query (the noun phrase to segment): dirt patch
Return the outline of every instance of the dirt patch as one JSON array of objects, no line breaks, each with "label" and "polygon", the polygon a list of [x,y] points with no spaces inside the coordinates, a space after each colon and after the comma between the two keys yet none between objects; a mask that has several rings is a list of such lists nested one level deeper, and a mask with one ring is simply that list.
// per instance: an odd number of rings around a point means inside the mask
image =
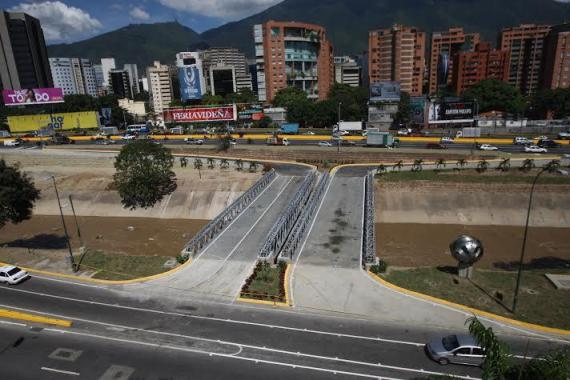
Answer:
[{"label": "dirt patch", "polygon": [[[515,226],[491,226],[432,224],[392,223],[377,223],[376,228],[376,243],[378,256],[387,261],[390,265],[410,267],[432,266],[456,266],[457,262],[451,257],[448,247],[451,241],[461,234],[470,234],[480,239],[483,243],[485,250],[484,257],[475,265],[479,268],[498,269],[513,269],[519,260],[524,228]],[[526,251],[526,261],[527,267],[548,269],[553,268],[570,268],[570,228],[533,227],[529,229]]]}]

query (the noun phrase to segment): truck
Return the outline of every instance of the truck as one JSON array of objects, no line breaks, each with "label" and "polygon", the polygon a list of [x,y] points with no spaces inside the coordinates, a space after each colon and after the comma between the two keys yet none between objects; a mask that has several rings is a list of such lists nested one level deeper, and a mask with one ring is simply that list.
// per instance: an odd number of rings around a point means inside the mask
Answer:
[{"label": "truck", "polygon": [[390,133],[386,132],[381,132],[375,128],[374,129],[370,128],[368,131],[366,143],[367,146],[376,147],[389,147],[393,148],[399,146],[399,140],[394,138]]},{"label": "truck", "polygon": [[287,146],[290,144],[287,138],[286,137],[282,137],[274,136],[273,137],[269,137],[267,140],[267,144],[269,145],[278,146]]},{"label": "truck", "polygon": [[361,121],[352,121],[348,122],[344,121],[340,121],[336,127],[335,129],[339,131],[361,131],[363,128],[363,122]]},{"label": "truck", "polygon": [[279,133],[286,134],[298,134],[299,132],[299,124],[297,123],[287,123],[282,125],[279,131]]}]

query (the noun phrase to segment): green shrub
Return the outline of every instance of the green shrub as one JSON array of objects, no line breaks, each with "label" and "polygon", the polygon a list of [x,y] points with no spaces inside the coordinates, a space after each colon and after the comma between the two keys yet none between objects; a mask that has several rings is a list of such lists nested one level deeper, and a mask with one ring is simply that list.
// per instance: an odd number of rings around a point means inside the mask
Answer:
[{"label": "green shrub", "polygon": [[373,273],[379,275],[377,274],[385,273],[388,267],[388,263],[386,261],[380,260],[379,260],[378,264],[373,265],[370,267],[370,271]]},{"label": "green shrub", "polygon": [[180,264],[183,264],[187,262],[189,257],[187,255],[183,255],[181,254],[176,257],[176,261]]}]

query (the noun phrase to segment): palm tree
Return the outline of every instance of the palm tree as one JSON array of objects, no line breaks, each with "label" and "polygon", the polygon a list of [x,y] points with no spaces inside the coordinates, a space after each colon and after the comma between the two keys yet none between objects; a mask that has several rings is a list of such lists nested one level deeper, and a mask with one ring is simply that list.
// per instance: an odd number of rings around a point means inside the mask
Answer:
[{"label": "palm tree", "polygon": [[419,172],[423,170],[423,159],[416,159],[413,164],[411,170],[411,171],[415,172]]},{"label": "palm tree", "polygon": [[235,162],[236,166],[236,170],[239,171],[243,170],[243,161],[241,159],[237,159]]},{"label": "palm tree", "polygon": [[377,174],[382,175],[386,173],[386,169],[385,165],[381,164],[380,164],[377,169]]},{"label": "palm tree", "polygon": [[438,159],[436,162],[436,169],[439,169],[441,167],[445,168],[446,166],[446,160],[444,159]]},{"label": "palm tree", "polygon": [[401,171],[401,169],[402,169],[404,165],[403,164],[403,160],[398,161],[395,165],[394,163],[393,170],[396,170]]},{"label": "palm tree", "polygon": [[504,172],[509,171],[511,166],[510,159],[511,158],[505,158],[507,159],[503,159],[498,166],[498,169]]},{"label": "palm tree", "polygon": [[463,158],[462,158],[457,161],[456,166],[459,169],[463,169],[467,163],[467,160]]},{"label": "palm tree", "polygon": [[200,158],[196,158],[194,161],[194,168],[198,170],[202,169],[203,165],[203,163],[201,159]]},{"label": "palm tree", "polygon": [[525,171],[529,171],[535,167],[535,164],[533,159],[525,159],[523,162],[522,167],[521,165],[520,170]]},{"label": "palm tree", "polygon": [[215,165],[214,166],[215,162],[213,158],[208,158],[207,160],[208,168],[210,169],[214,169]]},{"label": "palm tree", "polygon": [[221,159],[220,163],[220,167],[221,169],[225,169],[229,168],[229,164],[228,160],[224,158],[225,159]]},{"label": "palm tree", "polygon": [[483,159],[479,161],[477,165],[477,171],[480,173],[485,171],[488,169],[489,163],[484,159]]},{"label": "palm tree", "polygon": [[258,167],[258,163],[253,161],[249,163],[249,172],[256,172]]},{"label": "palm tree", "polygon": [[560,165],[560,160],[552,160],[544,165],[544,170],[546,170],[551,173],[555,172],[556,170],[560,168],[561,164]]},{"label": "palm tree", "polygon": [[180,157],[180,164],[181,168],[186,167],[187,167],[187,161],[186,157]]},{"label": "palm tree", "polygon": [[485,352],[486,356],[483,366],[483,379],[505,379],[507,372],[511,366],[511,356],[507,345],[497,339],[491,327],[487,328],[474,316],[466,320],[469,325],[469,333],[474,337]]}]

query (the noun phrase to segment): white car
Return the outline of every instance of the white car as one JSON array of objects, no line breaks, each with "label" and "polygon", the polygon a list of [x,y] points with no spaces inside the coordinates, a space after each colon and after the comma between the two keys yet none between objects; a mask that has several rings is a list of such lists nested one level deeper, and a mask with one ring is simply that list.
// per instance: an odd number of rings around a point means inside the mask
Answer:
[{"label": "white car", "polygon": [[4,140],[4,146],[11,147],[16,147],[20,145],[22,143],[18,140]]},{"label": "white car", "polygon": [[345,130],[342,130],[337,133],[341,136],[345,136],[350,134],[350,132]]},{"label": "white car", "polygon": [[187,144],[199,145],[203,145],[204,144],[204,140],[203,139],[187,138],[189,137],[185,138],[184,137],[184,142]]},{"label": "white car", "polygon": [[397,135],[402,136],[408,136],[410,132],[409,130],[404,128],[405,129],[401,129],[397,131]]},{"label": "white car", "polygon": [[364,137],[368,137],[367,136],[368,131],[363,131],[361,135]]},{"label": "white car", "polygon": [[126,140],[132,140],[136,139],[136,136],[132,134],[126,134],[122,136],[121,139]]},{"label": "white car", "polygon": [[332,144],[330,142],[326,141],[320,141],[318,144],[318,146],[325,147],[332,147]]},{"label": "white car", "polygon": [[441,138],[441,143],[453,143],[454,141],[455,140],[451,137],[445,136]]},{"label": "white car", "polygon": [[515,137],[513,140],[513,144],[518,145],[528,145],[532,144],[532,141],[531,141],[525,137]]},{"label": "white car", "polygon": [[8,265],[6,266],[0,267],[0,282],[9,284],[10,285],[18,284],[31,276],[27,272],[15,266]]},{"label": "white car", "polygon": [[549,140],[549,138],[547,136],[543,135],[539,136],[538,136],[533,139],[537,140]]},{"label": "white car", "polygon": [[547,153],[547,149],[545,148],[540,147],[536,145],[531,145],[529,146],[525,146],[524,151],[528,153]]},{"label": "white car", "polygon": [[486,151],[497,151],[498,149],[497,147],[489,144],[483,144],[479,146],[479,150]]},{"label": "white car", "polygon": [[310,136],[315,135],[315,133],[311,131],[308,131],[302,134],[307,135],[312,135]]}]

